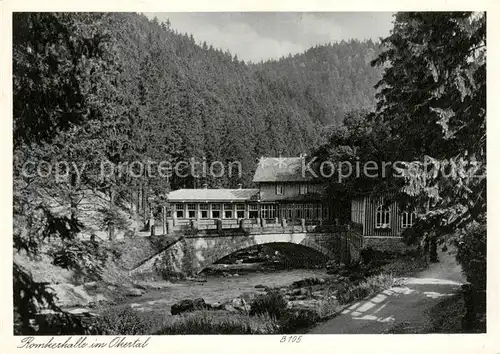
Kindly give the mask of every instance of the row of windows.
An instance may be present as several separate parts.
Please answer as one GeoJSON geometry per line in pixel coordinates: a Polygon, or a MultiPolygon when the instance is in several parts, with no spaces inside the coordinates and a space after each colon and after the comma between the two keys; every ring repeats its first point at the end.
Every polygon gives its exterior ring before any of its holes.
{"type": "MultiPolygon", "coordinates": [[[[267,219],[273,219],[277,217],[283,217],[289,219],[328,219],[328,209],[319,204],[287,204],[283,205],[269,204],[248,204],[248,218],[258,218],[260,209],[260,217],[267,219]]],[[[185,209],[185,204],[176,203],[174,212],[176,218],[196,218],[198,212],[199,218],[204,219],[212,218],[215,219],[223,217],[227,219],[238,218],[245,218],[246,204],[239,203],[234,205],[230,204],[222,204],[216,203],[212,204],[202,203],[198,204],[192,203],[188,203],[185,209]]]]}
{"type": "Polygon", "coordinates": [[[272,219],[276,217],[283,217],[289,219],[299,219],[303,218],[308,219],[327,219],[328,215],[328,209],[321,206],[321,204],[287,204],[279,206],[274,204],[261,204],[261,217],[265,219],[272,219]]]}
{"type": "MultiPolygon", "coordinates": [[[[391,213],[388,207],[384,207],[381,205],[379,205],[376,210],[375,224],[375,228],[391,228],[390,221],[390,217],[391,213]]],[[[416,218],[414,212],[408,212],[406,211],[401,213],[401,228],[408,228],[412,227],[416,218]]]]}
{"type": "MultiPolygon", "coordinates": [[[[199,217],[202,219],[208,219],[210,217],[214,219],[221,218],[221,215],[228,219],[232,219],[234,215],[237,218],[245,218],[245,212],[246,208],[245,204],[240,203],[235,205],[233,209],[233,205],[228,203],[224,204],[219,204],[217,203],[211,204],[209,209],[209,204],[205,203],[195,204],[197,203],[188,203],[186,209],[184,204],[178,202],[175,206],[175,214],[176,218],[196,218],[196,215],[199,211],[199,217]],[[187,208],[187,215],[185,213],[187,208]]],[[[258,218],[258,205],[251,205],[249,207],[249,218],[258,218]]]]}
{"type": "MultiPolygon", "coordinates": [[[[280,183],[277,183],[276,186],[276,195],[284,195],[285,193],[285,185],[280,183]]],[[[299,187],[299,193],[300,195],[304,195],[308,193],[308,185],[306,184],[300,184],[299,187]]]]}

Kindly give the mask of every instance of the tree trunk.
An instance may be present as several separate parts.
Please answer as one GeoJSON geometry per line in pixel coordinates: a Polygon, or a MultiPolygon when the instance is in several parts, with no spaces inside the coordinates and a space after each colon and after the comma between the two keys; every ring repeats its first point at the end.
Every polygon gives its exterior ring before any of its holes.
{"type": "Polygon", "coordinates": [[[137,186],[136,200],[137,208],[137,213],[139,216],[142,210],[142,202],[141,204],[142,198],[142,183],[138,183],[140,184],[137,186]]]}
{"type": "Polygon", "coordinates": [[[430,248],[429,253],[430,261],[434,263],[438,262],[437,253],[437,241],[436,236],[432,236],[430,240],[430,248]]]}
{"type": "Polygon", "coordinates": [[[147,184],[144,182],[142,186],[142,195],[143,213],[143,217],[144,223],[146,223],[148,219],[148,210],[147,191],[147,184]]]}
{"type": "MultiPolygon", "coordinates": [[[[113,220],[110,220],[108,224],[109,240],[110,241],[114,241],[115,237],[115,231],[114,224],[113,220]]],[[[110,210],[113,211],[114,211],[114,192],[112,188],[110,188],[110,210]]]]}
{"type": "Polygon", "coordinates": [[[166,210],[166,206],[162,206],[162,225],[163,235],[166,235],[167,233],[167,227],[166,210]]]}

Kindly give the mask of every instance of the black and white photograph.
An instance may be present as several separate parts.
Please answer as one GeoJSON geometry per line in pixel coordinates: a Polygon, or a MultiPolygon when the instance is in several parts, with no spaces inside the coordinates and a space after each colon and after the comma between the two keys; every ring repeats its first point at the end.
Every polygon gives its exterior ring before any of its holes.
{"type": "Polygon", "coordinates": [[[487,332],[487,276],[486,11],[148,12],[105,12],[15,11],[10,14],[12,27],[12,108],[12,283],[6,278],[3,286],[12,285],[12,327],[2,329],[15,335],[19,349],[72,348],[144,348],[161,336],[190,335],[278,335],[276,341],[295,343],[316,338],[308,335],[383,334],[392,339],[395,334],[478,334],[487,332]]]}

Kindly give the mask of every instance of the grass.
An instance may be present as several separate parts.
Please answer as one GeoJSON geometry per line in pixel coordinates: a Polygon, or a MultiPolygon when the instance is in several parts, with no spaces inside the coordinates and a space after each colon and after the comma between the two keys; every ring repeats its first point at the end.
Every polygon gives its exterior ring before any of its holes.
{"type": "Polygon", "coordinates": [[[93,334],[106,335],[153,335],[198,334],[271,334],[279,332],[279,324],[275,319],[266,314],[251,316],[244,314],[221,311],[200,310],[173,316],[166,313],[141,313],[129,307],[124,307],[119,309],[115,308],[106,309],[96,320],[93,326],[93,334]]]}
{"type": "Polygon", "coordinates": [[[365,298],[369,296],[375,295],[381,291],[388,289],[395,285],[395,279],[392,275],[388,274],[380,274],[369,277],[362,281],[356,284],[357,283],[348,282],[342,285],[338,290],[337,294],[337,298],[340,304],[347,304],[352,302],[358,300],[365,298]]]}
{"type": "Polygon", "coordinates": [[[427,268],[429,264],[423,257],[414,256],[410,254],[401,256],[403,257],[396,259],[391,262],[380,267],[380,273],[391,274],[395,277],[406,277],[413,276],[417,273],[427,268]]]}
{"type": "Polygon", "coordinates": [[[279,333],[279,324],[275,319],[266,314],[262,314],[255,316],[251,316],[243,314],[220,311],[212,311],[200,310],[178,316],[173,316],[167,319],[163,326],[156,334],[250,334],[270,334],[279,333]]]}
{"type": "Polygon", "coordinates": [[[462,327],[462,319],[465,312],[465,306],[463,298],[460,294],[457,294],[446,298],[441,301],[429,310],[427,323],[423,324],[416,324],[408,322],[403,322],[396,325],[389,329],[386,333],[395,334],[416,334],[439,333],[466,333],[462,327]]]}

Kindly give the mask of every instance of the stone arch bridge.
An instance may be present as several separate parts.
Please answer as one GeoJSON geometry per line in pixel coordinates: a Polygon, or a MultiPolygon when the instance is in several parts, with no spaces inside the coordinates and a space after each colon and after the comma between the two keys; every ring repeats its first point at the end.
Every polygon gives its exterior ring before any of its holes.
{"type": "Polygon", "coordinates": [[[158,271],[166,271],[172,274],[181,273],[192,275],[199,273],[205,268],[219,260],[238,251],[258,245],[271,244],[293,244],[313,250],[330,259],[337,259],[344,263],[359,260],[359,254],[362,247],[362,236],[360,230],[347,226],[336,226],[286,227],[265,225],[265,227],[258,227],[250,229],[239,228],[231,229],[199,230],[186,230],[177,232],[178,238],[162,251],[138,264],[130,273],[148,273],[158,271]]]}

